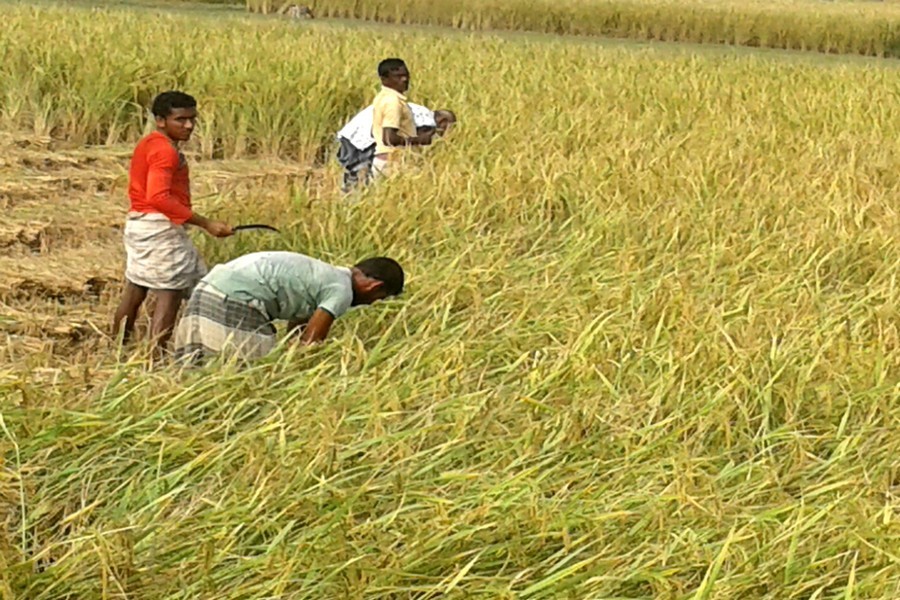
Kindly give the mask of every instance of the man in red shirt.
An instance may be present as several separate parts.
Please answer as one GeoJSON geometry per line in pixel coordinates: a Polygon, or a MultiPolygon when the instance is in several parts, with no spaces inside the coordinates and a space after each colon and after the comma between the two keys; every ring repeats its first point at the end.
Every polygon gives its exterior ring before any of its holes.
{"type": "Polygon", "coordinates": [[[187,233],[185,225],[195,225],[215,237],[226,237],[233,234],[232,228],[224,222],[207,219],[192,210],[189,171],[184,155],[178,149],[178,144],[190,140],[197,117],[196,100],[183,92],[170,91],[161,94],[154,100],[152,110],[156,123],[156,130],[142,139],[135,148],[129,171],[129,196],[131,203],[124,231],[124,241],[127,257],[125,290],[114,318],[113,334],[118,337],[124,325],[124,339],[132,334],[138,312],[149,291],[154,291],[156,306],[151,319],[151,332],[158,355],[170,338],[181,302],[207,272],[206,265],[187,233]]]}

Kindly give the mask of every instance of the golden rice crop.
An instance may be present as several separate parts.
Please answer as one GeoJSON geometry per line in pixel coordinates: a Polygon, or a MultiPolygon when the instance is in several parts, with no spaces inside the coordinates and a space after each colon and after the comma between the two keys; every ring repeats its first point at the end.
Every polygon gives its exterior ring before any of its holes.
{"type": "MultiPolygon", "coordinates": [[[[767,0],[751,2],[735,0],[341,0],[323,0],[310,3],[319,16],[365,19],[390,23],[441,25],[473,30],[523,30],[557,34],[598,35],[650,40],[727,44],[880,56],[900,56],[900,4],[862,1],[824,2],[813,0],[767,0]]],[[[270,11],[277,2],[266,0],[246,0],[250,11],[270,11]]]]}
{"type": "Polygon", "coordinates": [[[2,8],[0,77],[3,124],[91,142],[135,139],[144,123],[139,105],[165,86],[178,85],[197,95],[205,124],[194,148],[204,157],[285,153],[307,161],[341,123],[372,96],[376,61],[390,54],[405,57],[413,73],[412,100],[456,109],[460,128],[423,155],[420,170],[345,202],[330,188],[260,186],[256,194],[207,200],[219,216],[271,217],[287,235],[200,243],[211,264],[255,248],[286,248],[345,263],[376,252],[397,256],[411,274],[404,298],[349,314],[337,323],[332,342],[306,352],[287,346],[247,372],[224,366],[184,376],[112,347],[89,364],[60,365],[53,378],[27,364],[3,365],[0,376],[0,595],[12,598],[629,598],[678,599],[897,598],[900,518],[897,288],[900,127],[896,118],[897,69],[884,61],[642,47],[293,25],[257,20],[150,19],[127,12],[2,8]]]}
{"type": "Polygon", "coordinates": [[[246,8],[251,12],[265,14],[277,13],[288,2],[283,2],[276,0],[246,0],[246,8]]]}

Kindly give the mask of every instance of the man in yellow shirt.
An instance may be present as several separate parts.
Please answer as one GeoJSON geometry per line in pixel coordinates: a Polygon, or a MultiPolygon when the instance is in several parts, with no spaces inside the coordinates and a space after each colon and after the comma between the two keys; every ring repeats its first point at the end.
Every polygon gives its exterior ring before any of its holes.
{"type": "Polygon", "coordinates": [[[383,86],[373,101],[373,117],[372,134],[376,141],[376,147],[373,168],[376,177],[389,175],[396,172],[401,150],[407,146],[426,146],[431,144],[435,129],[427,129],[418,134],[412,114],[405,95],[409,87],[410,75],[406,65],[401,59],[390,58],[382,61],[377,68],[383,86]]]}

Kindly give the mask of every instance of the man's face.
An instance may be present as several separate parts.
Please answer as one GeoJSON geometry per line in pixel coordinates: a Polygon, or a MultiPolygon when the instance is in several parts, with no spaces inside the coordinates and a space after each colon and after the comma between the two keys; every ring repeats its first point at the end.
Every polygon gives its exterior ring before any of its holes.
{"type": "Polygon", "coordinates": [[[352,272],[352,285],[353,297],[352,306],[370,305],[377,301],[385,299],[387,295],[382,281],[367,276],[360,271],[354,268],[352,272]]]}
{"type": "Polygon", "coordinates": [[[390,71],[387,76],[382,77],[382,84],[386,87],[404,94],[408,90],[410,81],[410,74],[407,68],[404,66],[397,69],[390,71]]]}
{"type": "Polygon", "coordinates": [[[387,296],[386,292],[380,287],[371,290],[357,289],[354,285],[352,306],[370,305],[380,300],[384,300],[387,296]]]}
{"type": "Polygon", "coordinates": [[[174,141],[185,142],[189,140],[195,127],[197,116],[197,108],[173,108],[167,117],[156,117],[157,128],[168,137],[174,141]]]}
{"type": "Polygon", "coordinates": [[[453,121],[451,117],[445,115],[441,115],[435,119],[436,129],[439,134],[443,134],[453,125],[453,121]]]}

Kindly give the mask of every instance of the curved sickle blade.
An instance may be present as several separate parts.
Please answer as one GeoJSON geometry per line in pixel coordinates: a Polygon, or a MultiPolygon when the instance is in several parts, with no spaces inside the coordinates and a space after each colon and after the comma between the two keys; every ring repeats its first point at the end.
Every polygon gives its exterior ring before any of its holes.
{"type": "Polygon", "coordinates": [[[244,230],[248,230],[259,229],[266,230],[278,233],[279,230],[269,225],[263,224],[247,224],[233,227],[233,230],[236,232],[244,230]]]}

